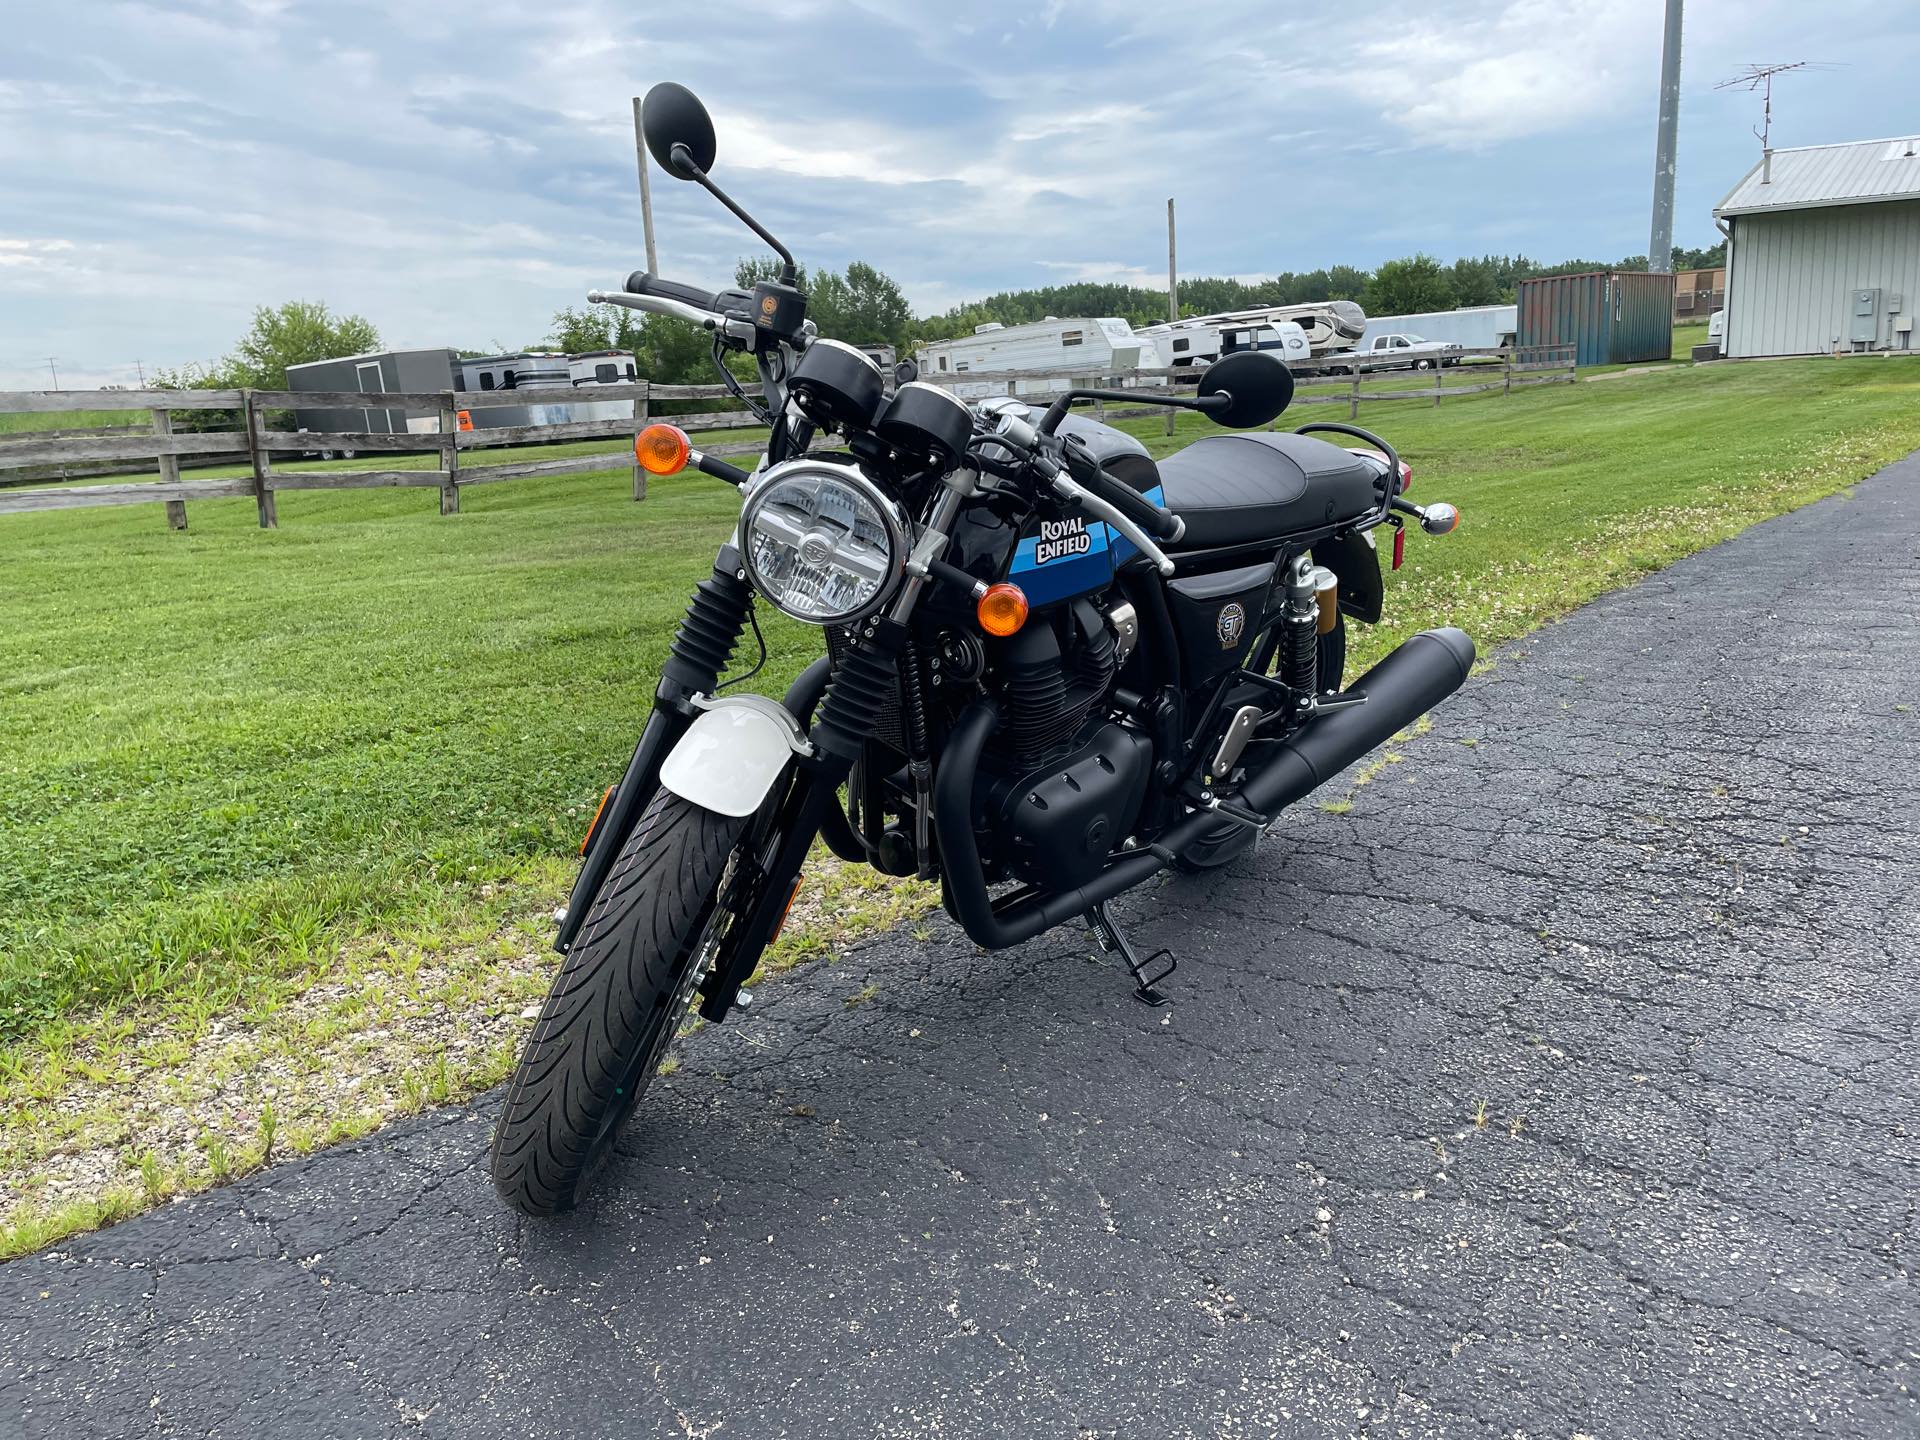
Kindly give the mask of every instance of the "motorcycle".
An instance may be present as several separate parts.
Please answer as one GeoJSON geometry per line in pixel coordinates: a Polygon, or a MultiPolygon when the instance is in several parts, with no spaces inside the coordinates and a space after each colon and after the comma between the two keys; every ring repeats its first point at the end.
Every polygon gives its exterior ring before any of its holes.
{"type": "Polygon", "coordinates": [[[639,1100],[691,1008],[719,1023],[751,1003],[745,983],[783,924],[816,836],[840,859],[939,883],[945,910],[979,946],[1004,949],[1077,917],[1126,966],[1140,1000],[1164,1004],[1172,955],[1140,955],[1108,907],[1113,898],[1165,871],[1205,872],[1246,853],[1280,813],[1459,688],[1475,658],[1472,640],[1454,627],[1417,633],[1345,688],[1345,624],[1379,621],[1384,589],[1375,531],[1390,527],[1397,569],[1408,522],[1442,535],[1459,523],[1454,507],[1406,500],[1412,472],[1384,438],[1334,422],[1264,432],[1293,398],[1290,370],[1265,351],[1235,353],[1208,367],[1190,396],[1069,388],[1041,409],[1014,397],[970,404],[900,368],[891,379],[862,351],[815,333],[791,253],[711,179],[716,132],[699,99],[670,82],[645,96],[642,129],[651,156],[668,174],[704,187],[780,256],[777,278],[715,293],[636,271],[621,291],[588,298],[689,322],[708,332],[725,383],[770,427],[766,451],[751,473],[698,451],[670,425],[642,430],[635,454],[656,475],[691,467],[743,492],[741,519],[680,623],[632,758],[595,815],[556,941],[564,959],[508,1089],[491,1156],[501,1197],[530,1216],[571,1209],[639,1100]],[[759,600],[824,631],[825,651],[778,701],[720,684],[759,600]],[[1071,413],[1078,403],[1100,399],[1197,411],[1233,433],[1208,436],[1156,463],[1132,436],[1071,413]],[[722,363],[730,352],[753,357],[757,396],[722,363]]]}

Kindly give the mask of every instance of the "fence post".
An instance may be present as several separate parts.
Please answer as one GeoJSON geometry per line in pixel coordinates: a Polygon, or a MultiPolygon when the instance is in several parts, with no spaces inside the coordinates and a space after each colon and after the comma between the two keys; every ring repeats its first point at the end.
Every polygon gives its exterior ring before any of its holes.
{"type": "MultiPolygon", "coordinates": [[[[650,416],[650,397],[651,381],[641,382],[643,388],[633,403],[635,437],[648,424],[650,416]]],[[[633,500],[637,502],[646,500],[648,486],[647,473],[638,462],[637,453],[630,444],[629,450],[633,457],[632,470],[632,484],[633,500]]]]}
{"type": "Polygon", "coordinates": [[[1360,396],[1361,378],[1359,366],[1357,360],[1351,377],[1350,412],[1350,422],[1357,421],[1360,396]]]}
{"type": "Polygon", "coordinates": [[[1436,359],[1434,366],[1434,394],[1433,405],[1437,409],[1441,403],[1442,380],[1445,367],[1436,359]]]}
{"type": "Polygon", "coordinates": [[[443,392],[440,420],[441,439],[440,452],[441,469],[440,498],[440,514],[446,515],[459,513],[458,474],[459,470],[457,401],[452,391],[443,392]]]}
{"type": "MultiPolygon", "coordinates": [[[[189,527],[184,500],[173,499],[165,502],[165,513],[170,529],[183,532],[189,527]]],[[[169,454],[158,456],[161,479],[167,483],[177,483],[180,478],[179,457],[169,454]]],[[[172,434],[170,412],[162,406],[151,410],[153,432],[161,437],[172,434]]]]}
{"type": "Polygon", "coordinates": [[[1510,396],[1515,350],[1513,346],[1502,348],[1503,382],[1503,396],[1510,396]]]}
{"type": "Polygon", "coordinates": [[[258,411],[254,390],[248,388],[242,391],[248,451],[251,464],[260,527],[264,529],[277,529],[277,505],[270,481],[271,461],[261,447],[258,411]]]}

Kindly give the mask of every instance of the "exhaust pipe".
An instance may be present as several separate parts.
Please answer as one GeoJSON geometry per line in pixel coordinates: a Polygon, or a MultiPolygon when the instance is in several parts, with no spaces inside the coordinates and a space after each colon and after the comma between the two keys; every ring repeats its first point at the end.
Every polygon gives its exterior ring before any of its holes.
{"type": "MultiPolygon", "coordinates": [[[[1172,826],[1152,847],[1115,860],[1101,874],[1074,891],[1042,893],[1023,891],[994,902],[984,884],[970,813],[979,754],[1001,719],[998,705],[989,699],[976,702],[957,720],[934,782],[934,825],[942,859],[946,907],[976,943],[995,950],[1015,945],[1078,915],[1167,868],[1176,855],[1229,820],[1212,811],[1198,811],[1172,826]]],[[[1288,739],[1249,746],[1251,776],[1231,801],[1272,818],[1449,696],[1464,683],[1476,654],[1472,640],[1458,628],[1448,627],[1412,635],[1351,687],[1347,695],[1366,694],[1366,703],[1325,712],[1288,739]]]]}
{"type": "Polygon", "coordinates": [[[1476,656],[1475,646],[1465,632],[1453,626],[1416,633],[1348,688],[1348,695],[1366,694],[1366,704],[1327,711],[1287,740],[1249,746],[1247,765],[1250,775],[1240,791],[1240,803],[1269,817],[1300,799],[1448,697],[1464,683],[1476,656]]]}

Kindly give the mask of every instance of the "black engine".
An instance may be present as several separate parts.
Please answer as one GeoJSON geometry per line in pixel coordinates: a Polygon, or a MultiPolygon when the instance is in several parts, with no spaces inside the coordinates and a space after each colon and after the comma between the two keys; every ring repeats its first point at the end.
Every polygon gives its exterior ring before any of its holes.
{"type": "Polygon", "coordinates": [[[1152,745],[1144,735],[1110,722],[1097,728],[1085,743],[1053,763],[1014,777],[985,774],[981,781],[989,827],[982,854],[991,854],[1015,877],[1048,889],[1071,889],[1098,875],[1111,851],[1128,832],[1144,800],[1151,772],[1152,745]]]}
{"type": "Polygon", "coordinates": [[[1003,709],[1002,724],[983,758],[976,790],[975,818],[983,855],[994,870],[1048,889],[1072,889],[1095,876],[1138,816],[1151,775],[1152,745],[1145,736],[1112,722],[1089,727],[1088,717],[1111,689],[1119,664],[1113,632],[1094,604],[1081,599],[1001,643],[993,657],[994,685],[1003,709]]]}

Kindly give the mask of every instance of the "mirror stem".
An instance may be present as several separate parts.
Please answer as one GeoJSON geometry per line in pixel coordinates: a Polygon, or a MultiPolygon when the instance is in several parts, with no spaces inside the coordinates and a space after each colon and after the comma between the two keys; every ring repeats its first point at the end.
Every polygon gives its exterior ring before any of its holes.
{"type": "Polygon", "coordinates": [[[796,262],[791,252],[774,236],[719,187],[695,161],[690,150],[683,144],[675,144],[671,152],[675,169],[683,176],[699,183],[732,213],[774,250],[782,262],[781,284],[793,285],[797,274],[796,262]]]}
{"type": "Polygon", "coordinates": [[[1165,408],[1193,410],[1207,412],[1223,409],[1232,403],[1231,395],[1224,391],[1212,395],[1189,398],[1144,394],[1137,391],[1074,389],[1064,393],[1050,405],[1039,425],[1039,434],[1054,434],[1073,403],[1082,400],[1099,400],[1111,402],[1153,405],[1165,408]]]}

